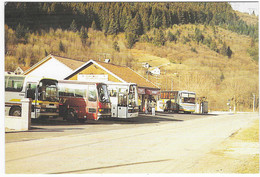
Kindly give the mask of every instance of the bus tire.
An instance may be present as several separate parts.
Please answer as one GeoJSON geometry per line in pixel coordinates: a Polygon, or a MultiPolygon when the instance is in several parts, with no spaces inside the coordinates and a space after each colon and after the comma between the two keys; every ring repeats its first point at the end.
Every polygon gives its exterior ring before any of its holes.
{"type": "Polygon", "coordinates": [[[9,115],[12,116],[21,116],[21,107],[15,107],[11,108],[9,115]]]}
{"type": "Polygon", "coordinates": [[[71,122],[75,122],[77,120],[77,116],[76,112],[72,109],[68,110],[66,118],[67,121],[71,122]]]}

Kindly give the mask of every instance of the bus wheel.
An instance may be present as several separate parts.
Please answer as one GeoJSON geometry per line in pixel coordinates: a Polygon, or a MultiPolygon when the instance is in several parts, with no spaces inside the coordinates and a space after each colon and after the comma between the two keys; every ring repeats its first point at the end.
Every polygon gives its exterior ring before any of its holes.
{"type": "Polygon", "coordinates": [[[67,121],[71,122],[75,122],[77,120],[77,116],[74,110],[69,110],[67,114],[67,118],[66,116],[67,121]]]}
{"type": "Polygon", "coordinates": [[[12,108],[9,115],[12,116],[21,116],[21,108],[19,107],[15,107],[13,108],[12,108]]]}

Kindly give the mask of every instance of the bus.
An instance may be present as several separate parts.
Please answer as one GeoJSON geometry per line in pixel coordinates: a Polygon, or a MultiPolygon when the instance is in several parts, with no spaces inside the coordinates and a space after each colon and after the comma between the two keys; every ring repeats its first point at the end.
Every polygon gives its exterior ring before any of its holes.
{"type": "Polygon", "coordinates": [[[111,117],[116,118],[133,118],[138,116],[139,109],[138,104],[138,100],[137,85],[134,83],[125,83],[109,82],[105,82],[108,86],[109,94],[111,102],[111,117]]]}
{"type": "Polygon", "coordinates": [[[57,87],[57,80],[48,78],[37,77],[20,75],[10,74],[6,74],[5,77],[5,115],[10,116],[21,116],[21,100],[24,98],[31,98],[32,101],[31,118],[35,119],[38,118],[57,118],[59,114],[58,90],[57,87]]]}
{"type": "Polygon", "coordinates": [[[195,108],[196,106],[195,102],[196,96],[195,92],[187,91],[161,91],[161,97],[157,105],[157,111],[161,111],[176,112],[180,113],[181,112],[187,113],[191,113],[195,112],[195,108]]]}
{"type": "Polygon", "coordinates": [[[92,82],[88,82],[73,80],[58,80],[59,100],[59,104],[60,102],[59,109],[60,115],[64,120],[71,121],[75,121],[84,122],[88,119],[93,120],[97,120],[101,118],[110,117],[111,115],[111,106],[108,92],[107,85],[103,83],[92,82]]]}

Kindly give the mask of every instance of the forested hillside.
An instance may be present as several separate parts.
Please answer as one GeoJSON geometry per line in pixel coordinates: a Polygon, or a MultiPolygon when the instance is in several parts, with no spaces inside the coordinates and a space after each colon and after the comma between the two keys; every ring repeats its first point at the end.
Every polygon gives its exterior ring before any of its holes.
{"type": "Polygon", "coordinates": [[[5,70],[13,70],[19,65],[31,66],[49,54],[54,54],[86,61],[90,59],[99,60],[110,58],[112,63],[129,66],[159,85],[162,89],[187,90],[195,91],[199,97],[204,96],[208,98],[211,109],[220,110],[228,109],[226,104],[229,99],[240,110],[247,110],[252,109],[252,93],[258,94],[258,18],[243,15],[234,11],[228,3],[223,2],[213,3],[208,2],[199,3],[195,2],[163,3],[132,3],[128,2],[94,3],[12,3],[8,2],[5,6],[5,70]],[[148,62],[152,67],[161,66],[161,75],[157,77],[147,74],[147,69],[142,68],[142,62],[148,62]]]}

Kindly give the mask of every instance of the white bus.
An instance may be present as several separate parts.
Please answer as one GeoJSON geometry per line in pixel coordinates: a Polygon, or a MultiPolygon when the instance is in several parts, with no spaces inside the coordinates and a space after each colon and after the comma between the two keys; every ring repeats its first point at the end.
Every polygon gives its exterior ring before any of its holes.
{"type": "Polygon", "coordinates": [[[40,118],[40,117],[44,118],[51,117],[55,118],[58,117],[59,113],[58,91],[57,86],[57,80],[53,79],[35,77],[31,76],[18,75],[10,74],[6,74],[5,77],[5,115],[10,116],[21,116],[21,100],[24,98],[31,98],[32,100],[31,118],[40,118]]]}
{"type": "Polygon", "coordinates": [[[157,105],[157,111],[168,111],[179,112],[190,113],[195,112],[195,102],[196,94],[195,92],[187,91],[161,91],[161,97],[157,105]]]}
{"type": "Polygon", "coordinates": [[[111,117],[118,118],[130,118],[137,117],[138,115],[139,108],[138,107],[138,100],[137,85],[133,83],[123,83],[109,82],[105,82],[108,86],[109,94],[110,92],[111,108],[111,117]]]}

